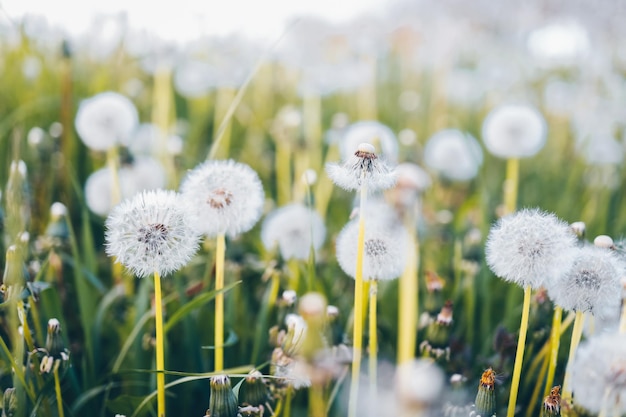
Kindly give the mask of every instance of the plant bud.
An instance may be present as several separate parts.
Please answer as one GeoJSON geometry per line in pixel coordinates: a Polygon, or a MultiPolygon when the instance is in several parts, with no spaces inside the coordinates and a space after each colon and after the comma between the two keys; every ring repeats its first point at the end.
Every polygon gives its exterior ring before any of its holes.
{"type": "Polygon", "coordinates": [[[237,400],[231,388],[230,379],[225,375],[216,375],[211,378],[210,385],[210,393],[209,412],[206,413],[212,417],[237,417],[238,409],[237,400]]]}
{"type": "Polygon", "coordinates": [[[485,417],[491,417],[496,415],[495,381],[495,372],[490,368],[484,371],[480,379],[477,395],[475,401],[475,414],[485,417]]]}

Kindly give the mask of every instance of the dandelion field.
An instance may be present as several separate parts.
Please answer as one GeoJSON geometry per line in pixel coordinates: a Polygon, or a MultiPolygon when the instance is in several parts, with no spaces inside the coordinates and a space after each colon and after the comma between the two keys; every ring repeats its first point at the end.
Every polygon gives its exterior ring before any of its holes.
{"type": "Polygon", "coordinates": [[[306,17],[292,22],[280,39],[267,43],[241,37],[207,37],[182,45],[134,30],[110,15],[88,37],[72,38],[38,18],[0,21],[0,266],[4,270],[0,295],[0,382],[3,416],[350,416],[620,416],[626,414],[626,325],[622,297],[626,267],[624,191],[626,139],[626,33],[620,20],[626,12],[619,2],[530,1],[518,6],[448,0],[431,4],[396,4],[386,13],[338,25],[306,17]]]}

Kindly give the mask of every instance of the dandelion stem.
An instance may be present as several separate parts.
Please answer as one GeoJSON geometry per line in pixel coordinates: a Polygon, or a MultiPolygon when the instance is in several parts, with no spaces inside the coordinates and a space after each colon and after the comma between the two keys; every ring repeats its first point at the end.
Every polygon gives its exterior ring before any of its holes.
{"type": "Polygon", "coordinates": [[[524,297],[522,315],[520,326],[518,342],[511,385],[511,388],[507,412],[507,417],[513,417],[515,413],[516,403],[519,387],[523,359],[529,318],[531,294],[531,288],[529,285],[524,288],[524,297]]]}
{"type": "Polygon", "coordinates": [[[519,178],[519,159],[515,158],[511,158],[507,160],[506,173],[506,177],[504,185],[504,196],[505,214],[510,214],[515,211],[517,202],[519,178]]]}
{"type": "Polygon", "coordinates": [[[399,282],[399,292],[398,296],[399,310],[398,347],[397,356],[398,365],[412,360],[415,353],[418,310],[418,294],[419,288],[417,275],[419,259],[419,245],[413,222],[408,222],[407,230],[410,230],[412,244],[409,246],[410,256],[399,282]]]}
{"type": "Polygon", "coordinates": [[[377,392],[377,353],[378,349],[377,330],[377,298],[378,284],[377,280],[370,280],[369,305],[369,372],[370,394],[370,401],[374,404],[376,404],[377,392]]]}
{"type": "Polygon", "coordinates": [[[620,321],[619,332],[623,334],[626,333],[626,303],[624,303],[624,305],[622,307],[621,317],[620,321]]]}
{"type": "Polygon", "coordinates": [[[367,185],[365,181],[365,170],[361,175],[360,200],[359,223],[359,229],[357,245],[357,261],[355,273],[355,288],[354,311],[353,334],[353,353],[351,383],[348,412],[348,417],[356,417],[358,395],[362,348],[363,312],[363,263],[365,236],[365,206],[367,199],[367,185]]]}
{"type": "MultiPolygon", "coordinates": [[[[215,300],[215,334],[214,338],[215,348],[215,356],[214,365],[215,371],[219,371],[223,370],[224,364],[223,354],[224,336],[224,293],[217,293],[215,300]]],[[[224,233],[220,233],[217,237],[216,262],[216,279],[215,288],[217,292],[224,288],[224,272],[225,250],[225,237],[224,233]]]]}
{"type": "Polygon", "coordinates": [[[570,386],[572,362],[576,351],[582,336],[582,333],[585,316],[583,311],[576,311],[576,315],[573,328],[568,358],[566,371],[563,385],[562,398],[567,401],[571,401],[572,397],[572,394],[570,386]]]}
{"type": "Polygon", "coordinates": [[[286,396],[284,402],[284,406],[283,417],[290,417],[291,413],[291,405],[293,394],[293,389],[291,385],[290,384],[287,388],[286,396]]]}
{"type": "Polygon", "coordinates": [[[117,205],[121,200],[121,190],[118,170],[119,168],[119,157],[118,150],[117,146],[113,146],[107,150],[106,157],[106,162],[110,172],[112,181],[111,188],[111,206],[117,205]]]}
{"type": "Polygon", "coordinates": [[[163,372],[165,368],[164,363],[164,341],[163,322],[162,299],[160,274],[155,270],[154,277],[155,307],[156,337],[156,344],[157,396],[157,405],[158,417],[165,417],[165,375],[163,372]]]}
{"type": "Polygon", "coordinates": [[[550,349],[549,364],[544,395],[545,397],[549,394],[553,384],[557,363],[560,341],[560,335],[562,316],[562,309],[560,306],[556,306],[554,312],[550,340],[550,349]]]}
{"type": "Polygon", "coordinates": [[[63,402],[58,369],[61,361],[56,360],[53,370],[54,378],[55,391],[57,406],[58,413],[58,417],[64,417],[63,402]]]}

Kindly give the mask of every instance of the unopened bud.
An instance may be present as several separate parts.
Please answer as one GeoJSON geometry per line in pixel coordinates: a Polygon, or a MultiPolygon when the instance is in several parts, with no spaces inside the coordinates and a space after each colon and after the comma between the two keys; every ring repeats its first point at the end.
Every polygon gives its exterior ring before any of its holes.
{"type": "Polygon", "coordinates": [[[210,385],[210,397],[209,408],[211,417],[237,417],[238,409],[237,400],[232,390],[229,377],[225,375],[216,375],[211,378],[210,385]]]}

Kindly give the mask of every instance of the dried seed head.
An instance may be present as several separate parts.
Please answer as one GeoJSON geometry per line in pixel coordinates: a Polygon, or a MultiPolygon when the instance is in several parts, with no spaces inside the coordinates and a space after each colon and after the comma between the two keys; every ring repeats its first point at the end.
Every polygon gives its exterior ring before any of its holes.
{"type": "Polygon", "coordinates": [[[477,395],[475,401],[475,415],[478,415],[486,417],[491,417],[496,415],[496,404],[495,387],[496,375],[492,368],[488,368],[481,376],[479,383],[477,395]]]}
{"type": "Polygon", "coordinates": [[[586,226],[584,222],[580,221],[571,224],[570,227],[571,229],[574,233],[579,239],[583,239],[585,236],[586,230],[586,226]]]}
{"type": "Polygon", "coordinates": [[[560,386],[554,386],[551,390],[549,395],[545,397],[543,402],[542,415],[544,417],[549,417],[560,416],[561,406],[560,386]]]}
{"type": "Polygon", "coordinates": [[[370,190],[377,190],[390,188],[396,183],[395,174],[384,162],[379,159],[375,153],[375,149],[371,144],[365,143],[361,143],[353,155],[345,159],[342,164],[330,163],[326,165],[326,171],[331,180],[338,186],[347,190],[358,190],[361,186],[362,182],[365,182],[370,190]]]}
{"type": "Polygon", "coordinates": [[[451,300],[447,300],[445,303],[440,312],[437,316],[436,320],[437,324],[442,325],[448,326],[452,324],[453,318],[453,304],[451,300]]]}

